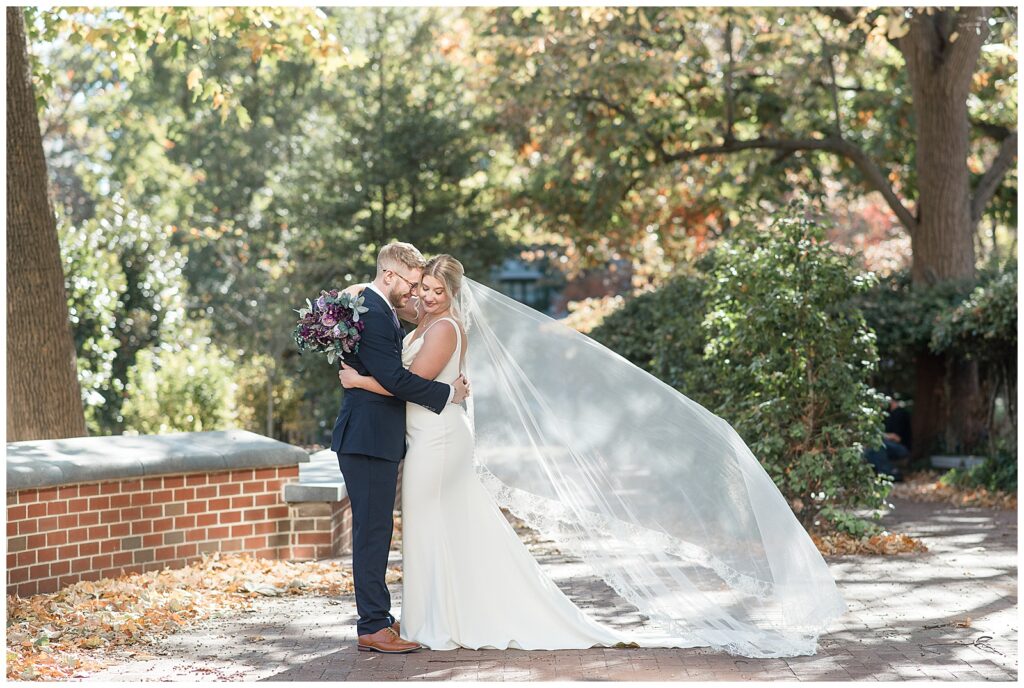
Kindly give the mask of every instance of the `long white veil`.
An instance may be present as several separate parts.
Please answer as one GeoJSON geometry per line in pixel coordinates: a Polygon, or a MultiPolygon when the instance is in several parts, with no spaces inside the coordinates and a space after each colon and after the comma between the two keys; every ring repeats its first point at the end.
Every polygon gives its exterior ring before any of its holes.
{"type": "Polygon", "coordinates": [[[649,619],[675,647],[705,646],[748,657],[781,657],[816,653],[817,638],[846,607],[826,564],[775,485],[734,429],[724,420],[615,353],[570,328],[479,283],[466,279],[459,295],[470,342],[465,366],[472,385],[469,410],[474,424],[477,469],[484,484],[502,506],[576,556],[649,619]]]}

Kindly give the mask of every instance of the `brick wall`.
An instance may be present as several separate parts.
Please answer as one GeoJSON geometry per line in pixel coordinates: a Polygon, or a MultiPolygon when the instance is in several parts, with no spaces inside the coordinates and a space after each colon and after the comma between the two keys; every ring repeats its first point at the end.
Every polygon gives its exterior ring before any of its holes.
{"type": "Polygon", "coordinates": [[[306,560],[328,558],[351,550],[351,510],[347,499],[342,502],[318,502],[298,503],[290,505],[292,526],[290,543],[291,547],[291,558],[306,560]]]}
{"type": "MultiPolygon", "coordinates": [[[[298,465],[125,479],[43,488],[23,489],[7,493],[7,593],[23,596],[52,591],[71,583],[188,564],[207,552],[248,552],[264,558],[308,558],[308,547],[323,544],[293,530],[289,505],[282,500],[282,484],[298,480],[298,465]]],[[[336,541],[334,519],[343,527],[347,503],[332,506],[329,543],[336,541]]],[[[331,556],[318,549],[313,555],[331,556]]]]}
{"type": "MultiPolygon", "coordinates": [[[[304,560],[328,558],[351,552],[352,538],[352,527],[350,501],[346,498],[341,502],[298,502],[290,505],[291,525],[291,558],[304,560]]],[[[400,466],[396,487],[395,508],[396,512],[401,513],[402,466],[400,466]]]]}

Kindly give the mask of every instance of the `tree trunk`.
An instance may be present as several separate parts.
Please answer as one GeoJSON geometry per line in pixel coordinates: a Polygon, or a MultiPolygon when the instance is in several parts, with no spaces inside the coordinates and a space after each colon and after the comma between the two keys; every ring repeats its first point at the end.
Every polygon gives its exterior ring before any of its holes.
{"type": "Polygon", "coordinates": [[[927,457],[934,452],[934,444],[944,421],[947,405],[945,381],[945,357],[936,355],[926,350],[916,352],[915,364],[914,399],[911,421],[911,432],[913,445],[910,458],[914,461],[927,457]]]}
{"type": "MultiPolygon", "coordinates": [[[[971,189],[967,163],[969,148],[969,122],[966,102],[980,50],[987,36],[987,9],[974,7],[955,10],[914,11],[908,34],[898,42],[905,59],[912,88],[916,127],[916,170],[918,178],[917,226],[912,236],[912,288],[925,288],[945,281],[972,282],[976,281],[974,235],[971,214],[971,189]]],[[[977,443],[983,423],[977,363],[948,356],[941,364],[925,349],[916,355],[916,381],[913,429],[915,456],[925,456],[932,452],[941,427],[946,427],[946,451],[967,451],[977,443]],[[949,384],[948,397],[943,390],[946,380],[949,384]]]]}
{"type": "Polygon", "coordinates": [[[21,8],[7,7],[7,27],[7,346],[7,441],[85,436],[86,430],[55,221],[47,191],[47,174],[29,62],[23,12],[21,8]]]}

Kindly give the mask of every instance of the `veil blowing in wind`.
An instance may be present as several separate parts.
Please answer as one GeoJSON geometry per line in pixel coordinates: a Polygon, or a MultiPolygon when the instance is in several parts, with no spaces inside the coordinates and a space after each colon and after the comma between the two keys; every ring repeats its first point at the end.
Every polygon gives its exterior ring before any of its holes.
{"type": "Polygon", "coordinates": [[[565,549],[583,559],[593,572],[650,619],[649,629],[629,637],[642,645],[713,648],[748,657],[782,657],[816,653],[818,637],[846,608],[821,555],[766,472],[733,428],[724,420],[620,356],[570,328],[467,277],[459,295],[459,311],[471,341],[465,365],[474,390],[468,405],[474,428],[478,476],[498,503],[565,549]]]}

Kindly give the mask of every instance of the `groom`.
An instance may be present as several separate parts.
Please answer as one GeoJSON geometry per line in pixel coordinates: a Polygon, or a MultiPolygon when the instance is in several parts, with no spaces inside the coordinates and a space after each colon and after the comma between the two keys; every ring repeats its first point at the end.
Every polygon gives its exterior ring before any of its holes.
{"type": "Polygon", "coordinates": [[[406,371],[401,360],[403,334],[396,310],[406,306],[419,282],[425,259],[413,245],[399,242],[384,246],[378,254],[376,279],[362,292],[367,312],[361,315],[365,323],[357,354],[346,355],[345,363],[363,375],[371,375],[394,396],[386,397],[361,389],[347,389],[333,430],[331,450],[337,453],[352,509],[353,536],[352,565],[358,616],[358,650],[391,653],[404,653],[419,649],[420,645],[400,639],[398,624],[390,612],[391,601],[385,578],[393,530],[393,512],[399,464],[406,452],[405,402],[415,403],[439,414],[447,403],[460,403],[469,395],[466,381],[462,376],[452,385],[425,379],[406,371]]]}

